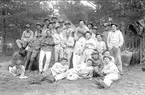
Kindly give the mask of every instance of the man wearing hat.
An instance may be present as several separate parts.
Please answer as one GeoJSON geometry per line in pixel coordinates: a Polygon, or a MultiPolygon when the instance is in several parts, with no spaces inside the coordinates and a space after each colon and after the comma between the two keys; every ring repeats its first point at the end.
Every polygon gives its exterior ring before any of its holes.
{"type": "Polygon", "coordinates": [[[30,25],[28,23],[25,27],[26,29],[22,34],[21,41],[20,39],[16,40],[16,42],[19,48],[20,48],[24,47],[24,49],[33,38],[34,34],[32,30],[30,30],[30,25]]]}
{"type": "Polygon", "coordinates": [[[118,25],[116,24],[111,24],[112,29],[109,33],[107,39],[107,41],[108,47],[112,55],[115,59],[115,62],[120,72],[120,74],[124,73],[122,71],[122,66],[121,53],[120,49],[124,42],[124,40],[123,35],[121,31],[117,29],[118,25]]]}
{"type": "Polygon", "coordinates": [[[47,34],[48,29],[48,25],[50,22],[48,18],[47,18],[45,19],[44,20],[44,24],[42,30],[42,35],[44,38],[47,34]]]}
{"type": "Polygon", "coordinates": [[[103,58],[104,66],[103,64],[102,74],[104,75],[104,79],[99,81],[98,81],[101,87],[102,86],[104,88],[109,88],[111,86],[112,82],[113,82],[119,79],[120,78],[118,69],[116,65],[114,64],[116,63],[111,62],[111,57],[109,56],[104,56],[103,58]]]}
{"type": "Polygon", "coordinates": [[[58,18],[54,16],[54,17],[51,18],[51,21],[55,23],[54,27],[55,25],[55,27],[59,26],[58,18]]]}
{"type": "Polygon", "coordinates": [[[42,24],[38,22],[36,24],[36,30],[34,36],[35,37],[39,36],[38,35],[38,34],[42,34],[42,24]]]}
{"type": "Polygon", "coordinates": [[[78,31],[75,36],[76,36],[76,40],[75,38],[76,42],[74,47],[73,58],[73,68],[77,67],[80,63],[82,54],[83,54],[83,52],[85,44],[84,32],[82,31],[78,31]]]}

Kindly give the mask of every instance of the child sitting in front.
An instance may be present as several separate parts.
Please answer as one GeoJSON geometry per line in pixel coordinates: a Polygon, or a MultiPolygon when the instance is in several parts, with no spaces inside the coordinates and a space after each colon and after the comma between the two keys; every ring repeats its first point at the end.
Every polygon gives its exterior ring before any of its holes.
{"type": "Polygon", "coordinates": [[[86,63],[83,63],[78,66],[78,67],[70,69],[68,72],[67,79],[70,80],[76,80],[80,78],[92,78],[93,74],[93,65],[92,67],[93,63],[92,59],[88,59],[86,63]]]}
{"type": "Polygon", "coordinates": [[[92,58],[94,64],[93,65],[94,70],[93,68],[93,77],[102,76],[101,69],[102,71],[103,63],[99,55],[99,52],[97,51],[95,51],[91,54],[92,58]]]}
{"type": "Polygon", "coordinates": [[[101,87],[102,86],[104,88],[109,88],[111,86],[112,82],[118,80],[119,78],[119,71],[116,65],[114,65],[116,64],[111,61],[111,57],[109,56],[105,56],[103,57],[104,65],[102,70],[103,76],[104,74],[104,79],[100,81],[98,81],[101,87]]]}
{"type": "Polygon", "coordinates": [[[45,76],[40,80],[43,81],[48,80],[50,82],[51,81],[52,82],[60,80],[66,77],[66,72],[68,69],[68,60],[65,58],[61,58],[61,61],[60,62],[56,62],[52,67],[45,72],[44,72],[43,76],[45,76]]]}
{"type": "Polygon", "coordinates": [[[25,67],[23,66],[21,61],[19,60],[17,60],[15,65],[13,66],[11,66],[8,68],[10,73],[14,76],[19,76],[19,78],[25,78],[26,77],[27,78],[25,75],[24,77],[25,72],[25,67]]]}

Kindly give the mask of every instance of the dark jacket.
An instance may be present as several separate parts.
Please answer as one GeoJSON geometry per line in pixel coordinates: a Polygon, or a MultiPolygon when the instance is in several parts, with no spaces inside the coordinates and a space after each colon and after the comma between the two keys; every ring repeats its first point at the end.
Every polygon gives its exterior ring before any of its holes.
{"type": "Polygon", "coordinates": [[[47,36],[44,38],[43,39],[41,42],[41,50],[46,51],[52,51],[54,47],[54,41],[52,37],[51,36],[47,36]]]}

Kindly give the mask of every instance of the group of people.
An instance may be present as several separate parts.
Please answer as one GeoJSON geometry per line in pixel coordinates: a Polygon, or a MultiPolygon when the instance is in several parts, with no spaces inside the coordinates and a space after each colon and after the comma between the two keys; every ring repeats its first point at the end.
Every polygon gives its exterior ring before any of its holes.
{"type": "Polygon", "coordinates": [[[65,78],[69,80],[76,80],[82,78],[87,78],[91,79],[93,77],[99,77],[97,76],[103,77],[102,80],[97,81],[97,82],[101,87],[108,88],[114,80],[118,80],[123,73],[122,70],[122,64],[120,52],[121,52],[120,49],[123,44],[124,41],[122,33],[118,28],[118,25],[116,24],[111,23],[111,24],[104,25],[104,32],[100,34],[100,33],[97,32],[97,27],[92,24],[93,23],[86,24],[84,21],[80,20],[79,25],[77,28],[72,27],[72,24],[68,21],[59,20],[57,17],[53,17],[50,19],[45,19],[43,24],[39,23],[36,24],[36,31],[34,32],[30,29],[30,25],[28,24],[26,25],[26,29],[23,33],[21,39],[16,40],[16,42],[19,48],[19,52],[16,52],[13,56],[12,63],[9,67],[9,72],[16,76],[24,76],[25,70],[31,71],[32,65],[33,65],[35,60],[38,60],[38,64],[39,72],[42,76],[43,77],[39,80],[41,81],[45,81],[46,80],[50,82],[52,82],[60,80],[65,78]],[[54,63],[52,67],[50,67],[50,63],[52,59],[53,57],[54,59],[54,63]]]}

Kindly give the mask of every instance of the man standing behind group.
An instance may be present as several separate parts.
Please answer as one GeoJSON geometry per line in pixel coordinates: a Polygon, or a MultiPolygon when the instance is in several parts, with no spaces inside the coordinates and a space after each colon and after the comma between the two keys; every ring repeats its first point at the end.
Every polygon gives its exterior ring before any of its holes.
{"type": "Polygon", "coordinates": [[[21,39],[16,40],[16,42],[19,48],[26,48],[26,47],[33,38],[34,33],[32,32],[34,31],[30,30],[30,25],[28,23],[25,27],[26,29],[22,34],[22,35],[21,39]]]}
{"type": "Polygon", "coordinates": [[[61,31],[61,29],[58,25],[58,27],[56,27],[56,34],[55,32],[53,36],[55,47],[55,62],[61,61],[60,60],[62,57],[62,49],[61,42],[62,44],[61,33],[60,35],[61,31]]]}
{"type": "Polygon", "coordinates": [[[105,30],[102,34],[102,38],[104,39],[101,39],[105,42],[106,46],[107,50],[108,49],[107,40],[108,34],[111,30],[111,25],[107,23],[104,24],[105,30]]]}
{"type": "Polygon", "coordinates": [[[50,22],[48,18],[47,17],[44,21],[42,32],[42,36],[45,37],[47,35],[48,27],[49,22],[50,22]]]}
{"type": "Polygon", "coordinates": [[[112,31],[109,32],[107,40],[108,47],[111,52],[111,53],[115,59],[115,62],[120,72],[120,74],[124,73],[122,71],[122,66],[121,53],[120,49],[124,42],[124,39],[121,31],[117,29],[118,25],[114,24],[112,24],[111,27],[112,27],[112,31]]]}
{"type": "Polygon", "coordinates": [[[84,21],[80,20],[79,26],[77,27],[76,32],[80,31],[81,32],[85,34],[86,31],[89,31],[89,28],[86,26],[84,21]]]}

